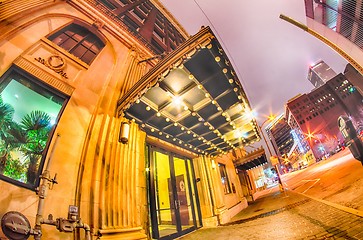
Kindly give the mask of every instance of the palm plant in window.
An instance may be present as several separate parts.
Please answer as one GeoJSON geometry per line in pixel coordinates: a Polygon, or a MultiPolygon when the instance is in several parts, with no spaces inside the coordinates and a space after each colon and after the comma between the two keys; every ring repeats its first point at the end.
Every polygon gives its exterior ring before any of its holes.
{"type": "Polygon", "coordinates": [[[27,183],[34,184],[36,179],[38,175],[39,163],[46,145],[51,127],[50,123],[51,119],[47,113],[42,111],[37,110],[31,112],[23,117],[20,124],[22,128],[25,132],[24,141],[20,149],[25,156],[29,165],[27,172],[27,183]]]}
{"type": "Polygon", "coordinates": [[[4,135],[4,143],[6,143],[6,148],[7,156],[6,160],[5,167],[2,174],[11,178],[24,182],[26,177],[25,176],[25,164],[21,161],[18,153],[22,144],[24,141],[25,132],[18,123],[14,122],[10,122],[7,129],[7,134],[4,135]]]}
{"type": "Polygon", "coordinates": [[[9,132],[13,123],[14,108],[9,104],[3,102],[1,95],[0,96],[0,174],[2,174],[4,170],[8,158],[9,158],[11,150],[13,149],[12,141],[9,141],[12,137],[10,133],[9,132]]]}

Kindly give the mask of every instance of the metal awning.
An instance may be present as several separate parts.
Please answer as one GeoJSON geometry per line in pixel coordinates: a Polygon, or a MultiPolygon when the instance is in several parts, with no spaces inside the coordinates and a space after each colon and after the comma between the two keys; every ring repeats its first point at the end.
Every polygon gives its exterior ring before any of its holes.
{"type": "Polygon", "coordinates": [[[237,166],[236,167],[237,169],[242,170],[249,170],[253,168],[261,166],[268,163],[267,160],[266,155],[264,154],[250,161],[244,163],[237,166]]]}
{"type": "Polygon", "coordinates": [[[193,152],[200,154],[216,155],[223,154],[234,148],[246,146],[260,140],[256,121],[252,115],[247,97],[225,52],[210,29],[206,27],[193,36],[162,60],[144,76],[138,82],[118,103],[119,116],[123,115],[127,118],[136,122],[148,134],[193,152]],[[140,92],[145,93],[140,96],[140,92]]]}
{"type": "Polygon", "coordinates": [[[250,152],[243,156],[237,159],[233,159],[235,168],[239,169],[240,170],[248,170],[265,164],[268,163],[265,151],[262,147],[256,149],[252,152],[250,152]]]}

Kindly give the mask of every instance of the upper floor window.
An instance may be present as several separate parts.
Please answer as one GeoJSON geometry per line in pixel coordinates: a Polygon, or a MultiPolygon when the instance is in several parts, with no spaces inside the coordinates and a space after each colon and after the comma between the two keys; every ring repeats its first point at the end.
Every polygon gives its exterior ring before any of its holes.
{"type": "Polygon", "coordinates": [[[91,64],[94,59],[102,49],[105,45],[102,40],[93,33],[87,29],[77,24],[71,24],[66,27],[62,29],[48,37],[48,39],[69,52],[83,61],[88,64],[91,64]]]}

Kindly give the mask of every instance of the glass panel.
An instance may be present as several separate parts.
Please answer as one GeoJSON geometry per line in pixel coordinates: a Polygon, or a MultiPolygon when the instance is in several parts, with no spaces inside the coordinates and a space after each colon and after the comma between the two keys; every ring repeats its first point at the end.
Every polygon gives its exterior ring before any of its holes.
{"type": "Polygon", "coordinates": [[[79,45],[75,48],[72,50],[72,54],[82,59],[83,54],[87,51],[87,47],[86,49],[82,44],[80,45],[79,45]]]}
{"type": "Polygon", "coordinates": [[[188,166],[189,178],[191,180],[192,180],[190,184],[191,186],[191,190],[193,199],[192,200],[194,207],[196,223],[197,228],[201,227],[199,216],[197,209],[198,209],[197,204],[197,198],[195,190],[195,186],[196,187],[193,180],[194,179],[192,170],[193,170],[192,166],[191,165],[191,161],[187,161],[188,166]]]}
{"type": "Polygon", "coordinates": [[[175,216],[175,203],[173,195],[173,187],[171,179],[169,160],[169,156],[165,154],[159,152],[155,152],[155,180],[155,190],[157,214],[159,232],[159,236],[161,237],[172,234],[177,232],[177,229],[175,216]]]}
{"type": "Polygon", "coordinates": [[[186,166],[185,162],[186,160],[174,157],[174,165],[176,182],[177,196],[178,197],[177,201],[180,214],[181,225],[183,230],[194,226],[193,221],[193,217],[191,205],[190,192],[188,181],[186,166]]]}
{"type": "Polygon", "coordinates": [[[231,193],[231,190],[229,181],[228,176],[226,170],[226,166],[224,164],[218,163],[221,177],[221,181],[224,189],[224,193],[227,194],[231,193]]]}
{"type": "Polygon", "coordinates": [[[55,123],[65,99],[59,97],[51,92],[32,82],[23,78],[22,76],[13,74],[4,81],[0,83],[0,175],[16,181],[28,184],[34,186],[39,176],[39,171],[44,150],[49,139],[49,134],[55,123]]]}
{"type": "Polygon", "coordinates": [[[87,51],[82,57],[82,59],[85,63],[90,64],[94,58],[95,58],[96,54],[90,51],[87,51]]]}
{"type": "Polygon", "coordinates": [[[60,46],[66,50],[68,51],[72,49],[77,43],[74,39],[68,38],[70,39],[68,39],[61,43],[62,44],[58,46],[60,46]]]}

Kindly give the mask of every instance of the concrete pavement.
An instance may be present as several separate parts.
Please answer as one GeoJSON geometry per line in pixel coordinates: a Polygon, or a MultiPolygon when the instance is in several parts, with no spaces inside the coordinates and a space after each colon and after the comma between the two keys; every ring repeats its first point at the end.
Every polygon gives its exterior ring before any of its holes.
{"type": "Polygon", "coordinates": [[[179,239],[182,240],[204,240],[209,239],[214,240],[257,239],[363,239],[363,218],[355,214],[348,212],[343,209],[325,203],[316,199],[310,198],[308,196],[289,191],[280,193],[276,187],[272,189],[268,189],[261,193],[262,195],[253,202],[249,203],[249,206],[238,214],[227,224],[213,228],[202,228],[179,239]]]}

